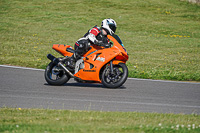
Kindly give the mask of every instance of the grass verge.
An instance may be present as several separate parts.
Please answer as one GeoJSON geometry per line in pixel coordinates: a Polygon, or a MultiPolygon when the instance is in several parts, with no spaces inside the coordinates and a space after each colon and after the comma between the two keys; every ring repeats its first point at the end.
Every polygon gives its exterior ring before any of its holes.
{"type": "Polygon", "coordinates": [[[148,113],[128,112],[107,112],[85,111],[77,111],[55,110],[38,109],[4,108],[0,108],[0,132],[30,132],[28,133],[37,132],[76,132],[80,133],[85,132],[89,133],[90,132],[105,132],[114,133],[118,132],[122,133],[131,132],[144,132],[153,133],[158,132],[156,133],[165,132],[179,132],[184,133],[189,132],[196,133],[200,132],[200,117],[199,115],[167,114],[148,113]]]}
{"type": "Polygon", "coordinates": [[[183,80],[200,81],[200,27],[199,23],[200,19],[200,9],[198,5],[192,4],[185,1],[173,0],[152,0],[148,1],[144,0],[92,0],[73,0],[75,1],[67,0],[36,0],[32,1],[22,0],[14,0],[10,1],[4,0],[0,0],[0,64],[6,64],[29,67],[40,68],[45,68],[49,61],[45,56],[49,53],[59,56],[50,48],[54,43],[74,45],[74,42],[84,35],[86,31],[95,25],[100,25],[102,20],[110,17],[116,20],[118,28],[116,33],[120,36],[124,44],[128,51],[130,57],[128,63],[129,73],[129,77],[156,79],[183,80]]]}

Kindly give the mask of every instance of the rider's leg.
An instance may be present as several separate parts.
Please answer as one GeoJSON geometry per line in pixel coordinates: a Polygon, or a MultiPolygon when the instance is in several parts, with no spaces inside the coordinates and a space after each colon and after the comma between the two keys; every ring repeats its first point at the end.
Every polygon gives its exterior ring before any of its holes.
{"type": "Polygon", "coordinates": [[[74,47],[75,51],[75,52],[71,57],[70,61],[70,65],[68,65],[72,68],[76,67],[75,66],[75,62],[83,56],[81,55],[83,55],[88,51],[89,45],[89,41],[87,39],[83,38],[80,39],[76,42],[74,47]]]}

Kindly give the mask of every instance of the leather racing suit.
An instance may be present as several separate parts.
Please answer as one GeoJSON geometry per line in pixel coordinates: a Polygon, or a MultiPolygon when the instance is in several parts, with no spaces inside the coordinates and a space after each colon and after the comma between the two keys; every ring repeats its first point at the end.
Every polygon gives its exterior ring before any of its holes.
{"type": "Polygon", "coordinates": [[[102,28],[96,26],[95,25],[92,29],[88,30],[88,32],[81,38],[76,42],[74,46],[75,50],[76,51],[74,55],[73,55],[76,60],[78,59],[88,51],[89,51],[90,47],[90,45],[94,45],[103,46],[107,45],[109,42],[108,37],[107,39],[107,35],[103,35],[102,28]]]}

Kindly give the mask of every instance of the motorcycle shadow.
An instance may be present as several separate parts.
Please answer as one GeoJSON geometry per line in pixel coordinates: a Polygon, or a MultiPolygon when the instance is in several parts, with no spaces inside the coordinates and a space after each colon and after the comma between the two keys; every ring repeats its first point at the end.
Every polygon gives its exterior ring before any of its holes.
{"type": "MultiPolygon", "coordinates": [[[[126,87],[122,85],[121,87],[117,88],[108,88],[102,85],[103,84],[93,83],[80,83],[77,82],[73,83],[66,83],[63,85],[62,86],[78,87],[82,87],[85,88],[83,87],[97,88],[111,89],[115,90],[113,89],[126,89],[126,87]]],[[[53,86],[48,84],[48,83],[43,84],[49,86],[53,86]]]]}

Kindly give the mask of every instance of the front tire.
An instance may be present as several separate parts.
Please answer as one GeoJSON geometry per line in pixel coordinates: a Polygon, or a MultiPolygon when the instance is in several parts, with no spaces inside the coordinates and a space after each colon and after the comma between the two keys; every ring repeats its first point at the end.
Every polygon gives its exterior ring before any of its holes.
{"type": "Polygon", "coordinates": [[[112,88],[117,88],[123,85],[127,79],[128,75],[128,70],[127,66],[123,63],[119,63],[118,65],[114,65],[113,68],[113,74],[111,74],[110,69],[110,67],[105,68],[102,74],[102,83],[105,87],[112,88]]]}
{"type": "Polygon", "coordinates": [[[57,86],[65,84],[70,78],[70,76],[66,74],[64,70],[60,67],[57,65],[56,65],[52,62],[50,62],[45,70],[44,77],[45,75],[45,80],[46,80],[48,84],[53,85],[57,85],[57,86]]]}

